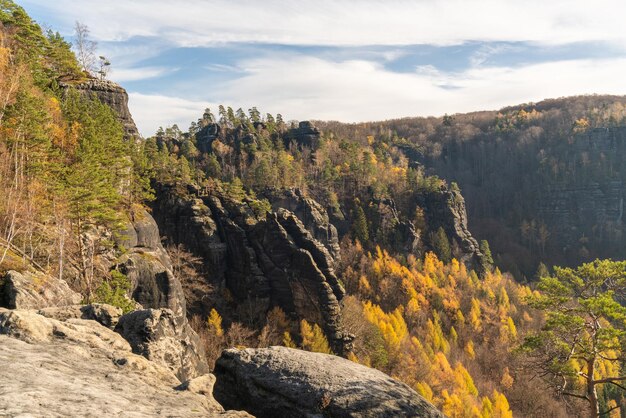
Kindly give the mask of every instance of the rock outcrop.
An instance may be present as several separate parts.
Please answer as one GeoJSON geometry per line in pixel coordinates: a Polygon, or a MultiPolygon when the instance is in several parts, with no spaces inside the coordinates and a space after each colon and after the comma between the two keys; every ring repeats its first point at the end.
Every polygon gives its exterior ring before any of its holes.
{"type": "Polygon", "coordinates": [[[36,312],[40,315],[61,321],[66,321],[70,319],[80,319],[93,320],[106,327],[112,329],[116,326],[122,314],[122,309],[106,304],[95,303],[87,305],[74,305],[59,307],[50,307],[41,309],[36,312]]]}
{"type": "Polygon", "coordinates": [[[198,336],[188,323],[185,295],[180,280],[173,275],[171,259],[161,244],[159,228],[151,215],[143,208],[135,208],[129,227],[119,236],[120,244],[131,247],[117,262],[116,268],[127,276],[131,283],[131,297],[145,309],[132,312],[121,317],[115,328],[130,342],[134,352],[167,367],[183,381],[203,374],[209,371],[204,352],[198,336]]]}
{"type": "Polygon", "coordinates": [[[280,347],[272,347],[265,349],[225,350],[217,361],[215,371],[217,379],[213,395],[223,406],[247,410],[258,417],[358,417],[419,417],[442,418],[442,413],[405,384],[398,382],[381,372],[335,356],[280,347]]]}
{"type": "Polygon", "coordinates": [[[64,280],[49,276],[45,274],[28,271],[21,272],[13,271],[9,271],[2,277],[0,277],[0,307],[12,309],[37,309],[54,306],[59,306],[74,305],[80,303],[82,299],[81,295],[73,291],[64,280]]]}
{"type": "Polygon", "coordinates": [[[368,209],[369,217],[372,223],[372,231],[374,240],[378,245],[404,255],[412,254],[416,255],[420,252],[422,245],[421,238],[415,227],[410,221],[402,220],[393,199],[374,199],[368,209]]]}
{"type": "Polygon", "coordinates": [[[212,398],[210,391],[213,376],[202,377],[183,384],[166,368],[132,353],[129,344],[118,334],[94,321],[72,318],[62,321],[37,314],[33,311],[0,309],[0,394],[0,414],[8,416],[36,416],[57,417],[78,416],[91,417],[112,416],[249,417],[248,413],[231,411],[227,412],[212,398]]]}
{"type": "Polygon", "coordinates": [[[288,149],[292,143],[301,149],[305,147],[312,150],[316,150],[319,146],[320,142],[320,131],[309,121],[300,121],[298,128],[289,129],[285,137],[285,145],[288,149]]]}
{"type": "Polygon", "coordinates": [[[144,308],[158,309],[163,308],[170,309],[181,323],[185,321],[186,313],[186,301],[180,281],[173,273],[171,259],[163,247],[160,240],[160,231],[153,217],[144,208],[138,208],[133,211],[132,219],[127,227],[118,238],[118,244],[129,249],[116,262],[116,268],[128,277],[131,283],[130,296],[144,308]]]}
{"type": "Polygon", "coordinates": [[[196,144],[198,150],[202,153],[208,153],[212,152],[212,143],[218,138],[221,129],[219,125],[215,123],[210,123],[202,128],[196,134],[196,144]]]}
{"type": "Polygon", "coordinates": [[[331,224],[326,210],[317,202],[313,199],[304,195],[300,189],[282,189],[268,188],[263,192],[262,196],[268,199],[271,204],[274,211],[281,209],[286,209],[294,213],[303,224],[313,237],[325,246],[334,260],[338,259],[340,255],[339,239],[337,229],[331,224]]]}
{"type": "Polygon", "coordinates": [[[487,264],[477,241],[472,235],[468,228],[467,221],[467,215],[464,198],[458,190],[450,189],[445,187],[438,190],[425,193],[422,197],[420,204],[424,209],[426,213],[429,230],[434,231],[441,227],[444,230],[450,241],[452,248],[454,257],[463,262],[470,268],[474,269],[481,273],[487,268],[487,264]]]}
{"type": "MultiPolygon", "coordinates": [[[[252,302],[260,312],[266,312],[276,305],[293,317],[317,323],[324,329],[334,350],[339,353],[343,353],[346,337],[339,326],[340,304],[344,291],[334,272],[334,260],[328,248],[314,237],[295,214],[282,208],[265,216],[257,216],[252,208],[252,201],[238,202],[215,193],[199,197],[179,193],[175,189],[162,187],[158,190],[154,210],[155,216],[164,233],[175,243],[184,245],[189,251],[203,259],[209,273],[208,281],[214,286],[227,288],[238,302],[252,302]]],[[[201,305],[203,301],[191,300],[190,305],[194,306],[201,305]]],[[[317,205],[311,204],[311,208],[319,209],[317,205]]],[[[321,216],[319,226],[325,223],[321,216]]],[[[332,230],[328,224],[326,231],[332,230]]]]}
{"type": "Polygon", "coordinates": [[[129,342],[134,353],[142,355],[148,359],[169,369],[182,381],[189,380],[209,372],[209,367],[206,361],[205,354],[198,336],[191,328],[186,320],[181,321],[178,315],[167,309],[147,309],[132,312],[123,316],[119,320],[115,330],[129,342]]]}
{"type": "Polygon", "coordinates": [[[124,128],[125,134],[127,138],[135,138],[139,136],[138,130],[133,119],[128,107],[128,95],[125,89],[116,83],[108,80],[102,80],[91,78],[84,82],[78,84],[60,83],[61,87],[66,88],[72,87],[87,97],[95,96],[98,100],[107,105],[115,111],[124,128]]]}

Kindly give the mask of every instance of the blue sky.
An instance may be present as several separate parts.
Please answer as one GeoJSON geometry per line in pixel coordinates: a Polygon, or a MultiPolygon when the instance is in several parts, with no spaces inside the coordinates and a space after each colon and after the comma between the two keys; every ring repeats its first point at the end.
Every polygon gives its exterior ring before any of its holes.
{"type": "Polygon", "coordinates": [[[177,123],[183,129],[200,116],[206,106],[216,108],[219,103],[245,109],[256,106],[263,112],[280,113],[287,119],[329,119],[350,122],[473,111],[576,94],[626,94],[626,3],[621,0],[568,1],[520,0],[319,0],[315,1],[275,0],[17,0],[35,19],[71,39],[75,20],[88,25],[101,53],[113,62],[110,77],[129,91],[131,111],[143,136],[152,135],[157,127],[177,123]]]}

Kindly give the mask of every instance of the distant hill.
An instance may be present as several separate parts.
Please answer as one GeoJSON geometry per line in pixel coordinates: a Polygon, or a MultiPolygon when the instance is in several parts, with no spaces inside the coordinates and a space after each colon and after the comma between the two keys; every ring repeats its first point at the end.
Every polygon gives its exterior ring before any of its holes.
{"type": "Polygon", "coordinates": [[[477,237],[490,242],[496,264],[518,276],[532,277],[539,263],[573,265],[599,257],[626,258],[626,250],[624,233],[623,198],[626,191],[626,155],[624,145],[626,138],[626,97],[590,95],[553,99],[503,108],[499,111],[488,111],[423,118],[407,118],[359,124],[343,124],[335,122],[317,122],[320,130],[361,141],[368,136],[403,150],[412,163],[423,165],[427,172],[458,183],[466,200],[470,228],[477,237]]]}

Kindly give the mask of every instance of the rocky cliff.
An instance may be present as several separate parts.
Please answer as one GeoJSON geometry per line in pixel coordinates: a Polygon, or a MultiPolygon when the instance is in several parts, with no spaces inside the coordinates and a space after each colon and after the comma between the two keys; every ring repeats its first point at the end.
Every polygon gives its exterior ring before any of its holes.
{"type": "Polygon", "coordinates": [[[128,95],[125,89],[116,83],[108,80],[101,80],[92,78],[78,84],[60,83],[61,87],[66,88],[72,87],[84,95],[90,97],[94,96],[103,103],[107,105],[116,112],[124,128],[127,138],[139,137],[139,133],[128,107],[128,95]]]}
{"type": "MultiPolygon", "coordinates": [[[[239,303],[252,302],[257,310],[263,314],[276,305],[296,319],[305,319],[323,327],[335,352],[342,353],[347,342],[339,324],[340,304],[344,291],[334,272],[334,260],[329,249],[336,252],[336,237],[332,237],[332,228],[319,212],[319,225],[313,217],[308,219],[309,227],[318,234],[323,229],[328,247],[316,239],[294,213],[282,208],[267,214],[255,214],[252,201],[238,202],[219,193],[198,197],[188,192],[181,193],[174,187],[160,186],[154,206],[154,214],[163,232],[172,242],[183,245],[206,262],[208,274],[207,280],[214,286],[226,288],[239,303]]],[[[200,310],[211,307],[203,305],[203,300],[191,300],[190,305],[200,310]]],[[[302,202],[298,203],[297,199],[292,203],[295,209],[314,208],[302,202]]]]}
{"type": "MultiPolygon", "coordinates": [[[[272,212],[266,214],[256,213],[258,201],[246,198],[242,201],[235,201],[222,192],[213,190],[208,193],[193,186],[175,186],[157,185],[157,198],[153,204],[153,213],[163,233],[171,243],[183,246],[204,261],[205,276],[182,280],[191,314],[206,316],[218,301],[207,296],[205,288],[227,289],[239,307],[248,302],[254,305],[259,317],[276,305],[294,319],[304,319],[322,326],[335,352],[342,353],[349,343],[339,324],[344,291],[334,270],[339,259],[339,234],[325,209],[298,189],[266,189],[258,196],[270,201],[272,212]]],[[[469,231],[464,201],[459,192],[445,188],[420,195],[418,204],[423,208],[431,231],[443,228],[451,241],[454,257],[481,273],[487,266],[478,244],[469,231]]],[[[367,206],[373,242],[396,253],[420,255],[429,248],[428,240],[424,240],[411,222],[402,218],[392,199],[372,200],[367,206]]]]}
{"type": "Polygon", "coordinates": [[[452,249],[452,255],[460,261],[465,263],[469,267],[481,272],[488,267],[484,256],[480,250],[478,243],[469,230],[468,225],[466,208],[464,199],[460,192],[451,188],[443,187],[439,190],[427,192],[421,195],[419,199],[420,205],[424,208],[428,223],[428,227],[431,231],[435,231],[441,227],[445,231],[447,236],[450,241],[452,249]]]}

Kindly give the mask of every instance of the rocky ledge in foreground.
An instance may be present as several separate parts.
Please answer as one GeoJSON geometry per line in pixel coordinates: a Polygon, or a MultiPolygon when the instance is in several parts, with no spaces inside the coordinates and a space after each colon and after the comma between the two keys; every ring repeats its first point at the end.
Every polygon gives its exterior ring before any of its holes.
{"type": "Polygon", "coordinates": [[[70,317],[63,321],[43,316],[33,311],[0,309],[0,416],[91,417],[113,416],[136,417],[251,417],[246,412],[224,411],[211,395],[214,379],[213,375],[204,375],[183,384],[167,368],[132,353],[130,345],[118,334],[94,321],[70,317]]]}
{"type": "Polygon", "coordinates": [[[280,347],[273,347],[264,349],[225,350],[216,364],[215,373],[217,380],[214,390],[214,396],[225,408],[244,409],[260,418],[279,417],[287,418],[306,417],[414,417],[441,418],[445,416],[437,409],[405,384],[398,382],[381,372],[336,356],[280,347]]]}

